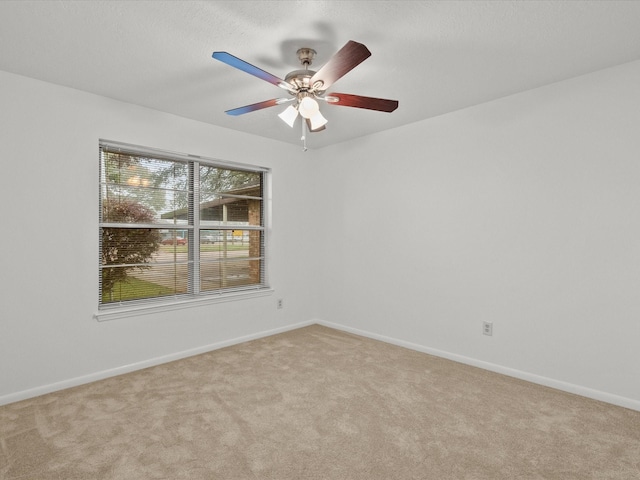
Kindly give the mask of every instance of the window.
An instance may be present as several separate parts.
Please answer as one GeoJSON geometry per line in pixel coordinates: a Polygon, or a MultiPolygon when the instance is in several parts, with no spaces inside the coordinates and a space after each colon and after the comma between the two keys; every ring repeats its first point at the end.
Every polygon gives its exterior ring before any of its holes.
{"type": "Polygon", "coordinates": [[[100,141],[100,198],[99,221],[100,232],[99,289],[99,309],[106,309],[113,306],[166,303],[170,300],[181,300],[267,289],[265,266],[265,222],[264,199],[266,168],[238,165],[111,142],[100,141]]]}

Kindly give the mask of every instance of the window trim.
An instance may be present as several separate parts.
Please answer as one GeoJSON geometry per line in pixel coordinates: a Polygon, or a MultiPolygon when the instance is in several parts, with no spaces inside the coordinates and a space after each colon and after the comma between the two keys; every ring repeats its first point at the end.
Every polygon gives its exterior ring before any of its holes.
{"type": "Polygon", "coordinates": [[[93,316],[98,322],[113,320],[148,314],[168,312],[173,311],[212,304],[269,296],[273,294],[274,289],[270,287],[257,287],[253,290],[248,290],[231,292],[207,294],[199,297],[195,297],[176,299],[169,301],[158,301],[157,303],[142,305],[122,305],[120,304],[96,311],[93,316]]]}
{"type": "MultiPolygon", "coordinates": [[[[270,255],[270,244],[269,239],[271,228],[271,168],[237,162],[226,161],[197,155],[187,154],[103,139],[99,139],[99,152],[104,148],[115,149],[138,156],[146,156],[163,160],[192,163],[196,161],[198,165],[219,167],[234,170],[245,170],[262,174],[262,215],[263,219],[261,227],[251,226],[242,229],[261,230],[263,237],[263,264],[262,282],[258,284],[243,286],[220,291],[189,293],[146,300],[139,303],[135,300],[102,304],[97,300],[98,307],[93,316],[97,321],[103,321],[153,313],[159,313],[209,304],[246,299],[271,295],[274,290],[270,287],[268,266],[270,255]]],[[[199,253],[199,242],[194,242],[195,248],[194,255],[199,253]]],[[[194,225],[187,225],[187,229],[194,229],[194,225]]],[[[199,208],[195,208],[196,212],[199,218],[199,208]]],[[[102,225],[99,221],[99,231],[102,225]]],[[[194,280],[200,275],[196,274],[194,280]]],[[[198,225],[198,229],[203,228],[198,225]]]]}

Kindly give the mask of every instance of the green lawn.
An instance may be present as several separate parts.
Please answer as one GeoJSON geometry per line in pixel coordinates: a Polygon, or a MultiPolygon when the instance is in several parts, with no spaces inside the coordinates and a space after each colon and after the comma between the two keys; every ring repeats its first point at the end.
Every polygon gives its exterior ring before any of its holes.
{"type": "MultiPolygon", "coordinates": [[[[173,289],[151,282],[137,278],[129,275],[126,281],[116,283],[111,293],[107,291],[103,290],[102,295],[102,304],[117,302],[172,295],[176,293],[173,289]]],[[[171,253],[187,253],[188,249],[187,245],[160,245],[160,252],[171,253]]],[[[222,250],[222,244],[205,244],[201,246],[201,252],[213,252],[222,250]]],[[[249,247],[248,244],[234,244],[230,242],[227,245],[227,251],[236,251],[243,250],[248,251],[249,247]]]]}
{"type": "Polygon", "coordinates": [[[133,277],[129,277],[126,281],[116,283],[110,297],[109,293],[103,290],[102,295],[102,303],[108,303],[152,297],[170,295],[175,294],[173,290],[163,286],[133,277]]]}

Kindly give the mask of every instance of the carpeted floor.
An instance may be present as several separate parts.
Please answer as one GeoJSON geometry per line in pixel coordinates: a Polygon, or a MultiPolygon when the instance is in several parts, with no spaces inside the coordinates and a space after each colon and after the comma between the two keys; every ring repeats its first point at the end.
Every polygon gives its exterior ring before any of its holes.
{"type": "Polygon", "coordinates": [[[315,325],[79,387],[0,407],[0,479],[43,480],[105,479],[276,480],[333,479],[356,480],[431,479],[563,479],[640,479],[640,412],[609,405],[413,351],[315,325]]]}

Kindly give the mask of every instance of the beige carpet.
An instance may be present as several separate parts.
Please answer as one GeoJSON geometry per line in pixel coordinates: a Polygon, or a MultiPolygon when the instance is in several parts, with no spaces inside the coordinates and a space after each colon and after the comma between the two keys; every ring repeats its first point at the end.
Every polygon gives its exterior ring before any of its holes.
{"type": "Polygon", "coordinates": [[[640,413],[569,394],[316,325],[95,383],[0,407],[0,479],[137,479],[249,479],[300,480],[307,479],[383,480],[402,479],[640,479],[640,413]]]}

